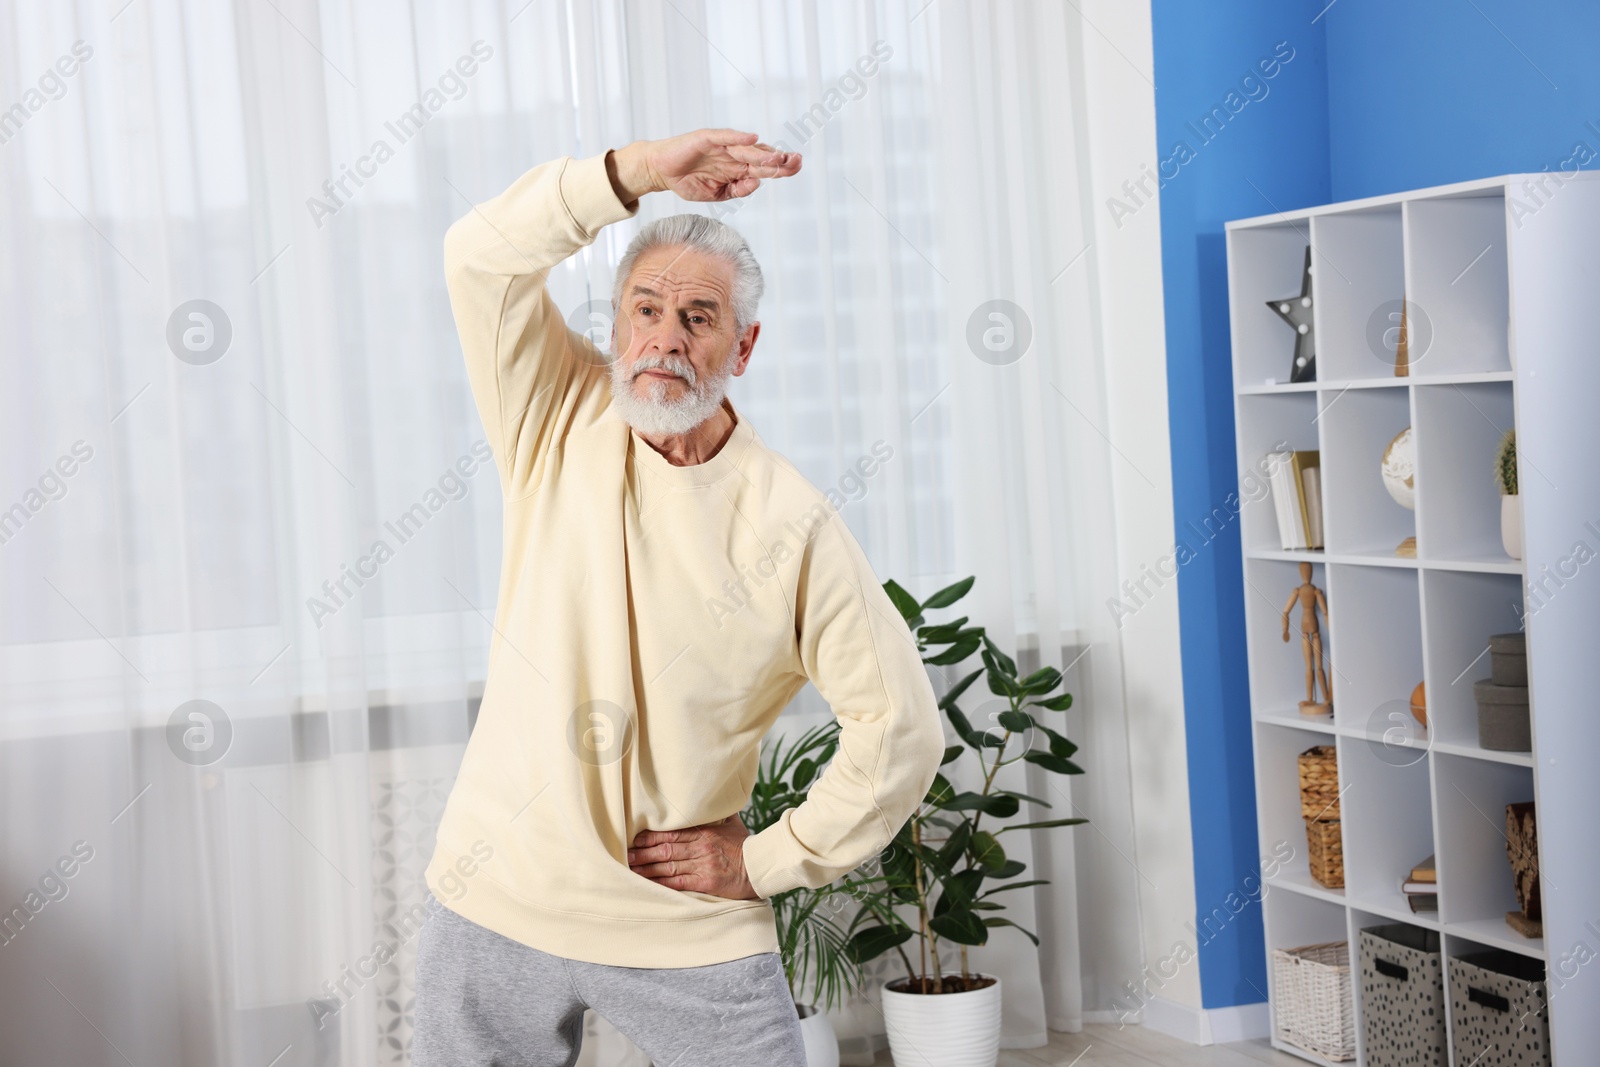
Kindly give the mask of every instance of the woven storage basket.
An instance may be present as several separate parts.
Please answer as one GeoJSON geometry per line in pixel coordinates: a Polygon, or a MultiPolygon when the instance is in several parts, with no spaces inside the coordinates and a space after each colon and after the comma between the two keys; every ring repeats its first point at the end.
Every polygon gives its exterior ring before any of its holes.
{"type": "Polygon", "coordinates": [[[1348,942],[1336,942],[1273,950],[1272,959],[1274,1034],[1280,1040],[1337,1062],[1355,1059],[1355,1023],[1348,942]]]}
{"type": "Polygon", "coordinates": [[[1299,754],[1298,760],[1302,810],[1302,816],[1309,819],[1334,820],[1341,818],[1336,756],[1334,745],[1319,745],[1299,754]]]}
{"type": "Polygon", "coordinates": [[[1311,876],[1324,887],[1332,889],[1342,889],[1344,885],[1344,872],[1342,848],[1342,822],[1338,819],[1314,820],[1306,817],[1305,824],[1307,833],[1309,868],[1311,876]]]}

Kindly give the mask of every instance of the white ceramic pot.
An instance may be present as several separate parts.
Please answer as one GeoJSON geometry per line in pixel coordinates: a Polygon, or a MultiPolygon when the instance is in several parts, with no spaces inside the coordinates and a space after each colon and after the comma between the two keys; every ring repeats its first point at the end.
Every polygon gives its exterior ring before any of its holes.
{"type": "Polygon", "coordinates": [[[807,1067],[840,1067],[840,1054],[837,1036],[826,1014],[812,1005],[799,1005],[800,1024],[805,1046],[807,1067]]]}
{"type": "Polygon", "coordinates": [[[886,984],[882,990],[882,1006],[892,1057],[896,1063],[928,1067],[995,1067],[998,1057],[1001,1022],[1001,985],[997,978],[993,984],[973,991],[941,994],[920,994],[894,991],[886,984]]]}
{"type": "Polygon", "coordinates": [[[1513,559],[1522,560],[1522,508],[1519,494],[1502,495],[1501,522],[1501,533],[1504,550],[1513,559]]]}

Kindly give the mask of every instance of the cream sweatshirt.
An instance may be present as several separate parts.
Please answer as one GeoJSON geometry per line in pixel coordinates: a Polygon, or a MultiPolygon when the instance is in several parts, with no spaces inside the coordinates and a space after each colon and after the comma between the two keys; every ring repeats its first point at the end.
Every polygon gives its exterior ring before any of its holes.
{"type": "Polygon", "coordinates": [[[504,498],[503,562],[485,692],[424,878],[442,904],[505,937],[565,958],[638,967],[694,967],[779,949],[770,896],[835,880],[885,847],[930,789],[945,745],[937,699],[908,629],[828,498],[762,440],[748,419],[724,400],[737,425],[716,456],[702,464],[674,467],[612,410],[607,359],[567,324],[544,286],[549,270],[594,240],[603,226],[635,216],[614,192],[601,155],[540,164],[453,224],[444,241],[447,283],[473,394],[494,454],[504,498]],[[717,821],[741,811],[752,793],[763,734],[809,678],[842,725],[837,754],[800,804],[742,846],[748,876],[761,900],[737,900],[668,888],[631,871],[625,851],[642,829],[668,830],[717,821]]]}

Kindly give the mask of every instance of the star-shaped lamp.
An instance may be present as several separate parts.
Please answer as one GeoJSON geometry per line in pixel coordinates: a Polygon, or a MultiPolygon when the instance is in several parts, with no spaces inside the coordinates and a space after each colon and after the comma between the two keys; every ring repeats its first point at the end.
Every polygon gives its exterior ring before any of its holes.
{"type": "Polygon", "coordinates": [[[1289,380],[1293,383],[1316,381],[1316,371],[1313,330],[1312,289],[1312,255],[1309,245],[1306,250],[1301,293],[1297,296],[1266,301],[1267,305],[1297,332],[1293,363],[1289,380]]]}

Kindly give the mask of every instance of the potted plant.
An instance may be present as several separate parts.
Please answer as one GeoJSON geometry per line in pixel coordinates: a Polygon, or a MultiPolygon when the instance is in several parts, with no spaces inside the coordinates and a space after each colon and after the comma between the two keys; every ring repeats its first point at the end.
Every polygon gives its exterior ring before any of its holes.
{"type": "Polygon", "coordinates": [[[1495,477],[1501,493],[1501,533],[1504,550],[1513,559],[1522,559],[1522,511],[1518,487],[1515,434],[1514,428],[1505,433],[1496,452],[1495,463],[1495,477]]]}
{"type": "MultiPolygon", "coordinates": [[[[837,918],[844,905],[837,883],[818,889],[799,887],[771,897],[785,974],[800,1019],[809,1067],[838,1067],[840,1060],[838,1039],[824,1011],[841,1004],[864,983],[860,964],[848,950],[848,934],[837,918]],[[810,988],[818,1003],[801,1002],[800,990],[810,988]]],[[[760,764],[750,803],[740,816],[752,834],[776,823],[784,811],[800,804],[807,789],[837,750],[840,727],[834,720],[808,730],[787,744],[781,738],[768,746],[760,764]]]]}
{"type": "Polygon", "coordinates": [[[843,889],[863,905],[849,925],[851,951],[861,965],[891,950],[899,952],[907,974],[882,986],[882,1006],[895,1061],[933,1067],[993,1067],[997,1059],[1001,1013],[999,978],[969,969],[967,949],[987,942],[992,930],[1014,926],[1037,945],[1038,937],[1004,916],[999,893],[1047,883],[1045,879],[1017,880],[1027,865],[1006,855],[1002,839],[1007,832],[1080,824],[1082,818],[1059,818],[1007,824],[1024,802],[1050,808],[1046,801],[996,786],[999,768],[1024,760],[1057,774],[1083,773],[1071,759],[1078,746],[1034,716],[1041,712],[1065,712],[1072,704],[1060,671],[1047,666],[1019,679],[1015,661],[965,617],[941,624],[926,624],[924,612],[953,605],[971,589],[972,577],[937,592],[920,604],[893,580],[883,586],[913,632],[925,663],[937,666],[958,665],[977,652],[984,665],[958,681],[939,702],[962,744],[947,747],[941,767],[973,751],[982,790],[958,791],[941,771],[920,806],[877,860],[845,877],[843,889]],[[1006,706],[987,724],[975,729],[957,702],[979,677],[1006,706]],[[959,970],[946,973],[940,950],[943,945],[959,946],[959,970]],[[916,937],[916,961],[904,945],[916,937]]]}

